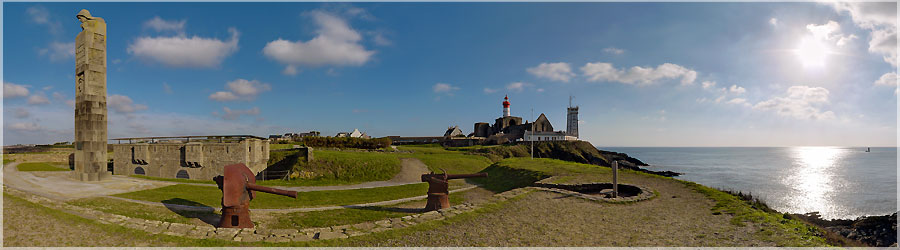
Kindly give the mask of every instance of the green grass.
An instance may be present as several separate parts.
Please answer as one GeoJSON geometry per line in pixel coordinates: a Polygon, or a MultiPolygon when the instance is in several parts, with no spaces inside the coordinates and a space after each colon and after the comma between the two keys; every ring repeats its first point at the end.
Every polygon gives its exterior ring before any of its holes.
{"type": "Polygon", "coordinates": [[[826,246],[826,239],[823,238],[824,232],[817,228],[806,224],[798,220],[791,219],[777,212],[767,212],[752,201],[745,201],[734,195],[698,184],[679,180],[687,186],[715,201],[716,205],[712,209],[714,213],[726,213],[733,216],[730,222],[736,226],[745,226],[749,221],[761,226],[754,234],[764,240],[774,242],[779,246],[826,246]]]}
{"type": "Polygon", "coordinates": [[[491,160],[481,155],[466,154],[461,151],[455,151],[447,150],[436,144],[429,144],[427,145],[401,146],[397,148],[405,151],[412,151],[415,153],[409,154],[403,154],[403,157],[417,158],[427,165],[430,170],[439,173],[444,169],[451,174],[477,173],[492,164],[491,160]]]}
{"type": "MultiPolygon", "coordinates": [[[[361,189],[324,191],[301,192],[296,199],[278,195],[256,192],[256,197],[251,203],[251,208],[270,208],[275,209],[305,207],[313,207],[337,205],[346,205],[359,204],[398,199],[417,196],[426,194],[427,188],[426,182],[406,185],[361,189]]],[[[179,184],[159,188],[120,194],[114,196],[131,199],[184,205],[216,207],[220,206],[222,194],[218,187],[179,184]]]]}
{"type": "Polygon", "coordinates": [[[4,156],[3,161],[3,165],[6,165],[10,163],[16,161],[12,159],[9,159],[4,156]]]}
{"type": "Polygon", "coordinates": [[[171,178],[155,177],[151,176],[139,175],[128,175],[131,177],[143,179],[162,181],[172,182],[185,183],[190,183],[211,184],[215,184],[215,182],[211,180],[195,180],[189,179],[171,178]]]}
{"type": "Polygon", "coordinates": [[[263,181],[259,184],[282,186],[312,186],[335,185],[344,185],[375,181],[388,181],[401,171],[401,164],[397,154],[374,152],[337,151],[329,150],[314,150],[313,155],[313,161],[309,163],[299,162],[295,170],[310,172],[316,177],[306,178],[298,178],[287,180],[273,180],[263,181]]]}
{"type": "Polygon", "coordinates": [[[24,163],[17,165],[18,170],[21,171],[71,171],[69,170],[71,169],[58,167],[47,163],[41,162],[38,162],[34,163],[24,163]]]}
{"type": "Polygon", "coordinates": [[[269,144],[270,150],[288,149],[289,149],[293,148],[293,144],[269,144]]]}
{"type": "Polygon", "coordinates": [[[155,220],[173,223],[178,223],[191,224],[194,218],[213,216],[219,216],[214,212],[175,211],[162,207],[158,207],[123,201],[110,198],[85,198],[69,202],[69,204],[89,208],[108,213],[121,215],[134,218],[138,218],[150,220],[155,220]]]}
{"type": "Polygon", "coordinates": [[[609,169],[593,165],[570,162],[552,159],[544,159],[540,158],[536,159],[524,158],[509,158],[493,164],[481,172],[489,173],[487,178],[482,178],[472,179],[472,181],[478,183],[484,188],[496,192],[501,192],[529,185],[540,180],[553,176],[560,176],[556,178],[571,178],[570,176],[578,174],[591,174],[595,175],[611,173],[609,169]]]}

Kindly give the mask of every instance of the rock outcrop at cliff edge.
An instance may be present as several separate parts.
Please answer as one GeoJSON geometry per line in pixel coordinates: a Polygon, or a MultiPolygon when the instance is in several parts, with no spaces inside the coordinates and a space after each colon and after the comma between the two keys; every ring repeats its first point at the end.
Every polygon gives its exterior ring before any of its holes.
{"type": "Polygon", "coordinates": [[[854,220],[840,219],[830,220],[822,219],[818,212],[803,214],[791,214],[801,219],[852,240],[856,240],[869,246],[878,247],[883,247],[896,246],[897,242],[897,212],[891,215],[875,216],[866,216],[858,218],[854,220]]]}
{"type": "MultiPolygon", "coordinates": [[[[640,167],[649,165],[635,158],[629,156],[623,153],[599,150],[589,142],[585,141],[547,141],[545,142],[534,142],[534,156],[541,158],[549,158],[607,167],[611,167],[610,161],[620,161],[619,167],[647,173],[670,177],[680,175],[680,173],[669,171],[654,171],[642,168],[640,167]]],[[[516,157],[527,157],[531,156],[531,142],[520,142],[516,144],[482,148],[473,150],[474,153],[481,154],[495,161],[505,158],[516,157]]]]}

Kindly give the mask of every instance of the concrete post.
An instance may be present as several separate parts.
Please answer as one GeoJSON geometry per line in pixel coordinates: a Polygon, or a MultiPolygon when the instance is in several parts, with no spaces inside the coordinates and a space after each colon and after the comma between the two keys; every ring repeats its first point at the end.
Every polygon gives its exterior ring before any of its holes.
{"type": "Polygon", "coordinates": [[[617,197],[618,193],[618,178],[617,174],[618,168],[618,161],[613,161],[612,167],[613,173],[613,193],[612,197],[615,198],[617,197]]]}

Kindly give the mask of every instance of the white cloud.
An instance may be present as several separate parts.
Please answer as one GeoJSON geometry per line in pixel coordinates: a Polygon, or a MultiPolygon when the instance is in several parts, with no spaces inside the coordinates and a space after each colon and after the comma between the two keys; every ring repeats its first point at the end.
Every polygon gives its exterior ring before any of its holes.
{"type": "Polygon", "coordinates": [[[898,84],[897,74],[895,72],[891,72],[883,75],[877,80],[874,83],[874,85],[879,86],[897,86],[898,84]]]}
{"type": "Polygon", "coordinates": [[[34,122],[22,122],[18,123],[14,123],[4,127],[9,128],[17,131],[32,132],[39,131],[43,129],[43,128],[36,123],[34,122]]]}
{"type": "Polygon", "coordinates": [[[148,109],[146,105],[134,104],[131,98],[127,96],[113,94],[115,95],[110,95],[107,99],[107,106],[112,110],[119,113],[124,114],[128,114],[148,109]]]}
{"type": "Polygon", "coordinates": [[[32,95],[27,99],[27,103],[30,105],[38,105],[49,104],[50,102],[49,100],[43,92],[40,92],[33,95],[32,95]]]}
{"type": "Polygon", "coordinates": [[[530,84],[522,82],[514,82],[506,85],[506,89],[510,91],[512,91],[521,92],[525,87],[530,85],[530,84]]]}
{"type": "Polygon", "coordinates": [[[726,103],[729,104],[744,105],[749,106],[749,104],[745,98],[734,98],[730,100],[726,103]]]}
{"type": "Polygon", "coordinates": [[[75,54],[75,43],[73,42],[69,43],[51,42],[47,48],[43,48],[38,51],[38,55],[47,56],[52,62],[61,61],[74,58],[75,54]]]}
{"type": "Polygon", "coordinates": [[[164,93],[168,94],[172,94],[175,92],[170,88],[172,87],[165,82],[163,84],[163,89],[164,93]]]}
{"type": "Polygon", "coordinates": [[[588,63],[580,69],[589,81],[602,81],[617,82],[629,84],[638,84],[645,85],[654,83],[659,80],[681,78],[681,84],[688,85],[693,83],[697,76],[697,72],[676,64],[666,63],[660,65],[655,68],[645,68],[637,66],[632,67],[628,70],[615,68],[611,63],[596,62],[598,63],[588,63]]]}
{"type": "Polygon", "coordinates": [[[26,118],[30,116],[30,114],[28,110],[22,107],[18,107],[13,110],[14,116],[14,117],[19,118],[26,118]]]}
{"type": "Polygon", "coordinates": [[[223,107],[224,113],[221,114],[217,112],[213,112],[214,116],[220,117],[225,120],[236,120],[240,118],[240,116],[245,115],[255,116],[260,114],[260,111],[258,107],[255,107],[251,109],[243,110],[233,110],[227,107],[223,107]]]}
{"type": "Polygon", "coordinates": [[[826,23],[821,25],[809,24],[806,27],[814,38],[824,41],[830,41],[834,42],[838,47],[843,46],[854,39],[859,38],[853,34],[847,35],[842,34],[840,25],[834,21],[829,21],[826,23]]]}
{"type": "Polygon", "coordinates": [[[20,97],[24,97],[29,95],[29,91],[25,85],[20,85],[8,82],[4,82],[3,85],[3,95],[4,99],[7,99],[20,97]]]}
{"type": "Polygon", "coordinates": [[[296,66],[291,65],[287,65],[283,71],[282,70],[282,74],[286,75],[290,75],[293,76],[298,74],[298,70],[297,70],[296,66]]]}
{"type": "Polygon", "coordinates": [[[260,93],[271,90],[270,85],[256,80],[249,81],[244,79],[236,79],[236,80],[226,83],[226,88],[230,91],[222,91],[216,92],[209,96],[210,99],[218,101],[228,101],[241,100],[250,101],[255,99],[260,93]]]}
{"type": "Polygon", "coordinates": [[[538,93],[543,92],[546,91],[542,88],[539,88],[535,90],[537,91],[535,92],[540,92],[538,93]]]}
{"type": "Polygon", "coordinates": [[[65,104],[71,107],[72,108],[76,107],[75,106],[75,100],[69,99],[71,100],[67,100],[66,99],[65,104]]]}
{"type": "Polygon", "coordinates": [[[626,52],[625,51],[625,50],[612,47],[608,47],[603,49],[603,51],[607,53],[616,55],[620,55],[626,52]]]}
{"type": "Polygon", "coordinates": [[[753,108],[759,110],[772,111],[781,116],[805,120],[807,119],[822,120],[832,119],[836,117],[832,111],[822,111],[818,106],[829,103],[828,97],[830,92],[826,89],[821,87],[797,86],[792,86],[787,91],[787,95],[783,97],[777,97],[755,104],[753,108]]]}
{"type": "Polygon", "coordinates": [[[158,32],[167,31],[173,31],[183,35],[185,28],[186,20],[174,21],[176,20],[165,20],[157,16],[152,19],[145,21],[143,25],[146,28],[150,28],[158,32]]]}
{"type": "Polygon", "coordinates": [[[556,81],[568,82],[576,74],[572,72],[570,64],[562,62],[556,63],[542,63],[536,67],[528,68],[526,71],[538,77],[556,81]]]}
{"type": "Polygon", "coordinates": [[[50,14],[48,10],[42,6],[34,6],[26,9],[26,12],[34,23],[46,25],[49,33],[56,35],[56,34],[60,34],[62,30],[62,26],[61,22],[52,20],[50,14]]]}
{"type": "Polygon", "coordinates": [[[457,90],[460,88],[444,83],[436,83],[433,87],[433,92],[436,93],[447,93],[451,95],[453,91],[457,90]]]}
{"type": "Polygon", "coordinates": [[[714,81],[705,81],[701,83],[703,89],[708,89],[713,88],[715,87],[717,83],[714,81]]]}
{"type": "Polygon", "coordinates": [[[830,5],[840,14],[847,12],[855,24],[860,27],[870,31],[869,52],[883,55],[884,61],[897,68],[897,2],[870,3],[858,2],[834,2],[830,5]]]}
{"type": "Polygon", "coordinates": [[[769,24],[773,26],[777,26],[778,24],[778,19],[774,17],[773,17],[769,20],[769,24]]]}
{"type": "Polygon", "coordinates": [[[746,92],[746,89],[742,87],[736,85],[732,85],[729,89],[730,92],[738,95],[742,94],[746,92]]]}
{"type": "Polygon", "coordinates": [[[144,59],[158,62],[171,67],[184,67],[207,68],[219,66],[225,58],[238,50],[238,42],[239,32],[234,28],[228,28],[231,37],[226,41],[210,38],[206,38],[195,36],[189,38],[183,35],[168,37],[138,37],[135,42],[129,45],[127,51],[131,54],[144,59]]]}
{"type": "Polygon", "coordinates": [[[353,65],[357,66],[365,64],[375,52],[365,49],[359,42],[362,38],[360,33],[350,27],[346,21],[332,14],[320,11],[313,11],[311,15],[318,28],[316,37],[308,41],[290,41],[279,38],[266,44],[262,52],[270,58],[291,67],[303,65],[312,66],[334,65],[338,66],[353,65]]]}
{"type": "Polygon", "coordinates": [[[379,46],[389,46],[393,44],[393,42],[389,39],[385,37],[385,35],[381,32],[371,32],[372,38],[374,43],[379,46]]]}
{"type": "Polygon", "coordinates": [[[498,91],[498,89],[485,88],[483,89],[484,93],[489,94],[494,93],[498,91]]]}

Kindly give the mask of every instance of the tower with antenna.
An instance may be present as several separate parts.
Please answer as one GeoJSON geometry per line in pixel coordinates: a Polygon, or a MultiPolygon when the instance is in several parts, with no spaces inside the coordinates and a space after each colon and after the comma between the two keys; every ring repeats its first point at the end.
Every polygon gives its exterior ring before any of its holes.
{"type": "Polygon", "coordinates": [[[579,107],[573,104],[575,97],[570,95],[569,101],[569,105],[567,109],[567,129],[566,133],[571,136],[578,138],[578,113],[579,107]]]}

